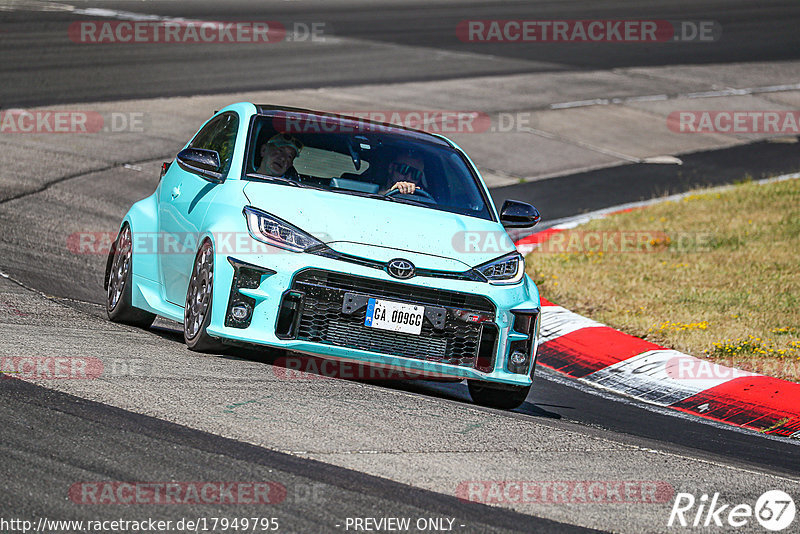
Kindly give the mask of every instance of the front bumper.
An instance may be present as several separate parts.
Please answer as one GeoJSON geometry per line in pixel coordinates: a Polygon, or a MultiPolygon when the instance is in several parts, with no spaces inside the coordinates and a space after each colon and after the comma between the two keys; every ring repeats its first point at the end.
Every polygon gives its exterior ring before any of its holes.
{"type": "Polygon", "coordinates": [[[494,286],[487,283],[419,276],[400,282],[381,271],[310,254],[277,251],[273,254],[248,255],[236,258],[218,254],[215,260],[214,304],[208,334],[230,341],[278,347],[320,357],[385,366],[405,372],[441,377],[474,379],[516,386],[529,386],[535,361],[539,319],[539,296],[535,286],[526,275],[521,283],[513,286],[494,286]],[[421,335],[390,332],[364,326],[366,296],[427,306],[421,335]],[[235,304],[251,310],[245,322],[233,319],[230,309],[235,304]],[[522,368],[509,362],[510,353],[526,351],[529,358],[522,368]]]}

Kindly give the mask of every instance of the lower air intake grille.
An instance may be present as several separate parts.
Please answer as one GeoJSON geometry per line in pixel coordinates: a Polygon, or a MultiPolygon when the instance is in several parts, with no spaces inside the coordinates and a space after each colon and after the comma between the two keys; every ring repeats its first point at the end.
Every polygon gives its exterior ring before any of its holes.
{"type": "Polygon", "coordinates": [[[459,366],[475,367],[483,324],[492,328],[495,315],[494,304],[485,297],[378,280],[312,269],[298,273],[291,288],[305,296],[297,330],[297,339],[319,343],[459,366]],[[366,306],[344,314],[342,307],[345,294],[358,294],[363,296],[440,308],[445,308],[446,320],[436,328],[426,315],[420,335],[388,331],[365,326],[366,306]]]}

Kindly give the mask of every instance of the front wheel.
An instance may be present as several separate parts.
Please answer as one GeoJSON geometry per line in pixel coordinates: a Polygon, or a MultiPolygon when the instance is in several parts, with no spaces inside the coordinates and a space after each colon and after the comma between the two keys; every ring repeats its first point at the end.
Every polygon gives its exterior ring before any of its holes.
{"type": "Polygon", "coordinates": [[[196,256],[187,292],[184,316],[184,340],[189,349],[198,352],[210,352],[222,350],[224,346],[220,341],[208,335],[206,330],[211,318],[213,294],[213,247],[210,241],[206,240],[201,246],[196,256]]]}
{"type": "Polygon", "coordinates": [[[106,306],[107,316],[111,321],[144,328],[150,327],[156,318],[155,314],[136,308],[132,307],[132,269],[133,251],[130,226],[126,223],[121,230],[111,248],[108,260],[108,275],[106,280],[107,292],[106,306]]]}
{"type": "Polygon", "coordinates": [[[468,380],[468,386],[470,394],[474,402],[479,405],[493,408],[509,410],[517,408],[523,404],[530,392],[531,386],[506,386],[505,388],[494,386],[488,383],[476,380],[468,380]]]}

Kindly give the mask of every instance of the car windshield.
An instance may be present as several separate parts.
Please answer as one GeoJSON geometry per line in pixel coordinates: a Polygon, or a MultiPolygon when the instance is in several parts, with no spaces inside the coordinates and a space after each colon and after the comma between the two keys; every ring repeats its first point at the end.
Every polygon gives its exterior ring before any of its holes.
{"type": "Polygon", "coordinates": [[[492,215],[479,181],[463,156],[442,140],[423,134],[386,126],[328,116],[282,113],[278,115],[257,115],[252,125],[245,168],[245,179],[271,181],[282,184],[317,188],[381,200],[401,202],[438,210],[492,220],[492,215]],[[409,193],[407,186],[400,190],[399,182],[414,184],[413,193],[409,193]]]}

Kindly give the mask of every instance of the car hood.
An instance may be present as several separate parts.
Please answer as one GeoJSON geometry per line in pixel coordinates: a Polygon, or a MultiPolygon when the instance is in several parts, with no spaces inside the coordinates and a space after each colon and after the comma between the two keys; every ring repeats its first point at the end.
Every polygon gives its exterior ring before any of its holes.
{"type": "Polygon", "coordinates": [[[335,250],[385,262],[405,252],[428,256],[428,260],[417,264],[422,258],[407,257],[419,266],[458,270],[475,266],[516,250],[500,223],[427,208],[346,194],[267,183],[249,182],[244,188],[244,194],[252,206],[277,216],[313,235],[335,250]]]}

